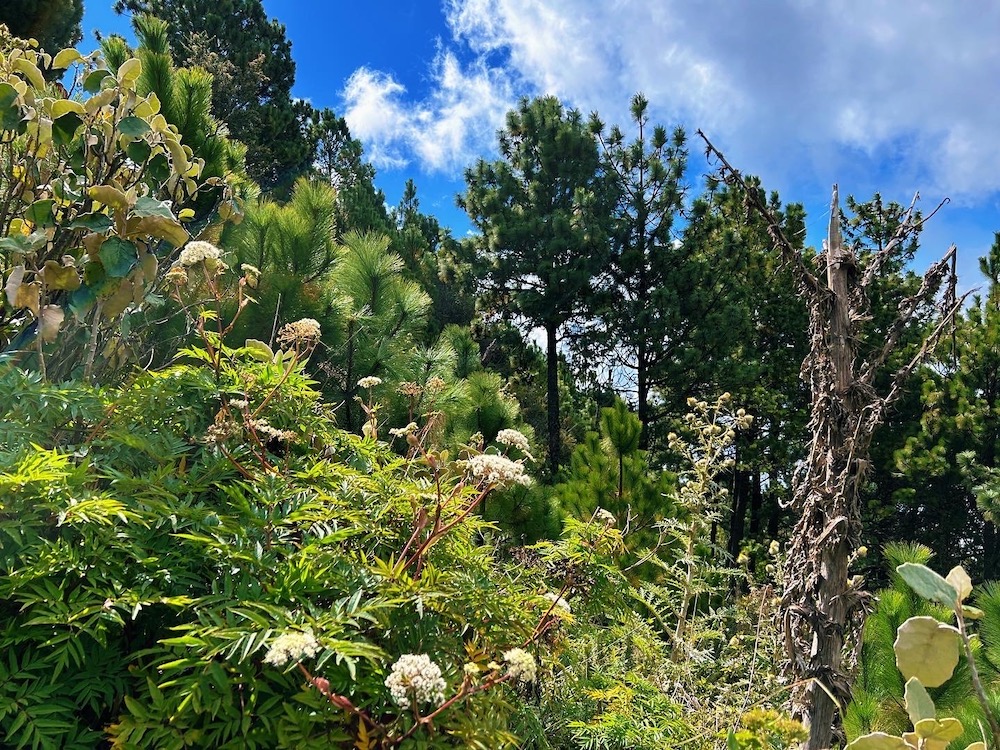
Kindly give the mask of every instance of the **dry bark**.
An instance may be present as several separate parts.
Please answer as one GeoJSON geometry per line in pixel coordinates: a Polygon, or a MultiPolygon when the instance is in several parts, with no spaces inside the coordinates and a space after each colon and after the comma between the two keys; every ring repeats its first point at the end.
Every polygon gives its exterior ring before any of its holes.
{"type": "Polygon", "coordinates": [[[851,699],[853,654],[859,640],[868,596],[859,580],[849,578],[849,564],[860,543],[861,521],[859,489],[869,468],[869,450],[873,434],[901,393],[905,380],[929,354],[952,321],[965,298],[956,299],[954,274],[950,272],[955,246],[927,271],[919,291],[902,301],[884,342],[867,361],[857,362],[856,345],[860,322],[867,319],[870,288],[896,251],[920,227],[911,204],[893,238],[860,269],[853,250],[842,244],[838,189],[834,185],[829,233],[824,250],[815,260],[814,268],[826,271],[822,281],[788,239],[761,196],[701,133],[709,155],[718,161],[722,179],[745,192],[748,205],[765,220],[776,249],[795,273],[799,295],[808,305],[810,349],[800,372],[811,388],[810,442],[807,455],[795,468],[791,506],[798,517],[788,553],[782,605],[787,662],[784,669],[792,684],[791,711],[811,732],[803,748],[823,750],[841,737],[841,711],[851,699]],[[914,357],[892,374],[884,394],[876,391],[875,380],[898,345],[901,334],[912,322],[922,319],[931,305],[937,322],[914,357]],[[938,295],[948,280],[942,300],[938,295]]]}

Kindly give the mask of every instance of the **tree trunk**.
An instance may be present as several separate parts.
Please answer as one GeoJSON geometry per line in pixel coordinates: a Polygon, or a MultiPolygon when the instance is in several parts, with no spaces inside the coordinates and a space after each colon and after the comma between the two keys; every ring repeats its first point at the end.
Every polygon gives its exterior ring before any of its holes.
{"type": "Polygon", "coordinates": [[[754,468],[752,475],[752,483],[749,524],[749,533],[752,535],[758,534],[760,530],[763,501],[761,472],[759,468],[754,468]]]}
{"type": "Polygon", "coordinates": [[[840,225],[838,193],[834,186],[827,252],[827,287],[830,293],[823,310],[814,308],[810,315],[819,317],[814,327],[811,358],[812,400],[810,460],[795,492],[803,514],[796,528],[788,564],[791,586],[786,592],[785,607],[797,607],[801,613],[800,627],[812,637],[808,651],[801,650],[794,656],[803,662],[796,671],[806,680],[793,694],[793,707],[809,731],[808,750],[828,749],[841,722],[836,703],[846,706],[851,697],[850,682],[843,665],[844,637],[850,628],[852,598],[848,589],[848,568],[850,553],[860,533],[860,511],[857,501],[857,459],[866,457],[871,432],[859,430],[864,404],[855,403],[854,354],[851,337],[849,276],[854,270],[853,255],[843,247],[840,225]]]}
{"type": "Polygon", "coordinates": [[[767,220],[769,233],[783,259],[792,269],[809,310],[810,349],[801,371],[811,388],[810,440],[807,457],[794,469],[792,507],[799,514],[784,567],[785,585],[781,603],[787,656],[785,672],[792,685],[791,712],[809,728],[806,750],[826,750],[841,733],[841,720],[836,705],[846,706],[851,696],[850,664],[845,664],[844,647],[860,637],[867,594],[847,582],[850,554],[860,542],[861,520],[859,488],[868,469],[871,438],[917,366],[926,359],[965,300],[955,294],[955,279],[948,269],[955,252],[954,246],[925,272],[920,289],[901,303],[883,343],[874,342],[874,353],[854,369],[854,325],[868,314],[872,283],[884,274],[888,264],[917,232],[922,221],[911,205],[888,242],[867,259],[863,274],[857,273],[853,251],[843,248],[837,185],[832,190],[829,237],[825,253],[816,259],[827,264],[826,284],[813,274],[805,257],[786,237],[780,220],[763,200],[763,192],[748,183],[699,130],[710,154],[718,158],[723,178],[742,187],[752,208],[767,220]],[[875,377],[885,370],[902,331],[913,322],[924,323],[926,307],[934,303],[945,280],[951,280],[937,310],[937,322],[914,356],[890,374],[890,385],[884,395],[875,390],[875,377]]]}
{"type": "Polygon", "coordinates": [[[731,558],[735,560],[739,554],[745,534],[746,520],[750,487],[750,476],[748,470],[736,468],[734,472],[728,544],[727,550],[731,558]]]}
{"type": "Polygon", "coordinates": [[[561,448],[558,367],[557,334],[557,325],[553,323],[546,323],[547,351],[547,414],[549,467],[553,481],[559,469],[561,448]]]}
{"type": "Polygon", "coordinates": [[[648,367],[646,360],[647,354],[647,345],[645,339],[641,338],[638,343],[637,350],[637,415],[641,424],[640,442],[639,447],[643,450],[649,450],[649,409],[648,400],[649,396],[648,367]]]}

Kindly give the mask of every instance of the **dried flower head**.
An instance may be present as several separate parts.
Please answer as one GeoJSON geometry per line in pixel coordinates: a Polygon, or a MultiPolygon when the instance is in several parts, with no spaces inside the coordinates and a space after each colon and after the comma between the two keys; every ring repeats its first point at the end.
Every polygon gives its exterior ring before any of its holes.
{"type": "Polygon", "coordinates": [[[407,381],[400,384],[397,388],[397,392],[400,394],[411,398],[419,396],[423,391],[422,387],[416,383],[407,381]]]}
{"type": "Polygon", "coordinates": [[[320,645],[314,636],[309,632],[289,631],[280,635],[272,643],[263,661],[276,667],[281,667],[293,661],[297,662],[305,658],[313,657],[318,653],[320,645]]]}
{"type": "Polygon", "coordinates": [[[426,390],[431,393],[437,393],[443,390],[446,386],[445,381],[439,377],[435,376],[428,379],[426,386],[426,390]]]}
{"type": "Polygon", "coordinates": [[[444,692],[447,686],[440,669],[426,654],[404,654],[392,665],[390,673],[384,683],[389,690],[393,700],[400,708],[408,709],[414,699],[417,704],[441,704],[444,700],[444,692]]]}
{"type": "Polygon", "coordinates": [[[191,241],[181,252],[178,261],[180,265],[186,268],[194,265],[200,262],[206,262],[206,266],[212,265],[212,271],[221,257],[221,252],[219,248],[208,242],[204,241],[191,241]]]}
{"type": "Polygon", "coordinates": [[[606,526],[615,526],[617,522],[615,515],[609,511],[603,508],[598,508],[594,514],[594,521],[595,521],[606,526]]]}
{"type": "Polygon", "coordinates": [[[175,266],[168,270],[164,277],[167,282],[180,286],[187,286],[189,279],[187,272],[183,266],[175,266]]]}
{"type": "Polygon", "coordinates": [[[507,665],[507,673],[513,680],[524,683],[530,683],[535,680],[537,672],[537,668],[535,660],[533,656],[522,648],[514,648],[505,652],[503,656],[504,661],[507,665]]]}
{"type": "Polygon", "coordinates": [[[277,340],[280,346],[313,346],[320,340],[321,332],[320,324],[315,319],[305,318],[285,325],[278,332],[277,340]]]}

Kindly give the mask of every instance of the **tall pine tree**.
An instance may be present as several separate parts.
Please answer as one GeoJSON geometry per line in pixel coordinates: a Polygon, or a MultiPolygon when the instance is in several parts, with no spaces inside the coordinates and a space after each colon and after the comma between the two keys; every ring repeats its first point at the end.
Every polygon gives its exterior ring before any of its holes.
{"type": "Polygon", "coordinates": [[[577,110],[566,110],[554,96],[524,100],[508,114],[506,126],[499,134],[500,159],[492,162],[481,160],[466,172],[467,192],[458,200],[481,233],[481,248],[487,264],[486,281],[495,299],[508,306],[530,327],[539,327],[545,330],[547,366],[547,405],[548,465],[553,474],[559,469],[561,454],[558,363],[558,343],[565,325],[577,315],[586,296],[591,292],[594,278],[606,265],[610,189],[602,171],[597,144],[577,110]]]}

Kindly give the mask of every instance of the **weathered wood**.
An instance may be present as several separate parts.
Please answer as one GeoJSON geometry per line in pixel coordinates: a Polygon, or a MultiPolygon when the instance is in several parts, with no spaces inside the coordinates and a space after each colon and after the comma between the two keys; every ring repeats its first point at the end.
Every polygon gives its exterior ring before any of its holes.
{"type": "Polygon", "coordinates": [[[855,346],[860,322],[866,319],[869,285],[886,266],[891,256],[923,223],[915,215],[912,202],[891,242],[869,258],[859,278],[857,257],[842,242],[838,186],[833,187],[830,224],[825,250],[816,260],[826,264],[825,284],[809,271],[805,259],[784,236],[779,221],[745,180],[699,130],[709,154],[719,161],[723,180],[745,191],[748,204],[766,221],[778,252],[796,274],[799,294],[808,305],[810,350],[802,366],[802,375],[811,388],[810,439],[808,454],[793,473],[791,505],[798,515],[787,558],[782,603],[787,656],[786,673],[792,683],[791,710],[809,728],[808,750],[826,750],[840,734],[841,711],[851,699],[852,666],[847,656],[860,636],[867,594],[848,579],[851,556],[860,543],[861,521],[859,492],[869,465],[868,455],[872,437],[892,404],[900,397],[904,381],[931,352],[964,300],[954,294],[955,275],[949,273],[954,247],[926,272],[919,291],[902,302],[883,345],[867,360],[857,364],[855,346]],[[901,332],[934,300],[950,274],[950,293],[938,306],[938,322],[915,356],[890,376],[888,391],[881,395],[874,389],[875,378],[898,345],[901,332]]]}

